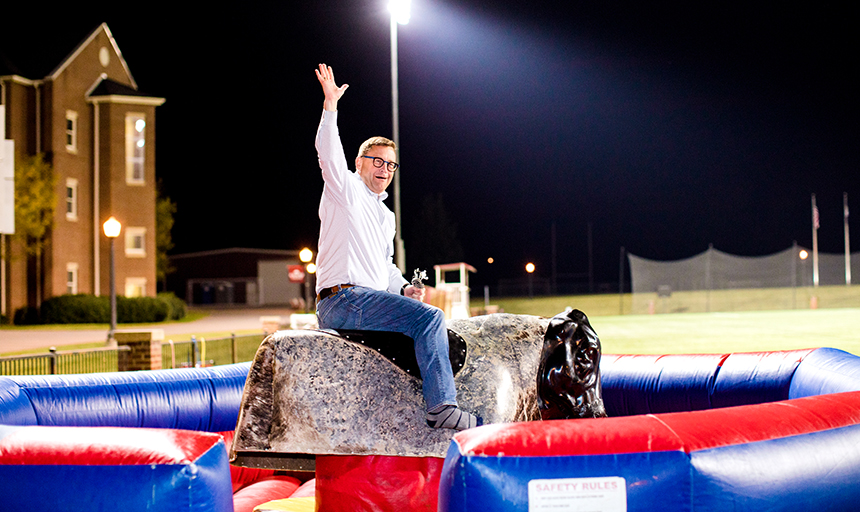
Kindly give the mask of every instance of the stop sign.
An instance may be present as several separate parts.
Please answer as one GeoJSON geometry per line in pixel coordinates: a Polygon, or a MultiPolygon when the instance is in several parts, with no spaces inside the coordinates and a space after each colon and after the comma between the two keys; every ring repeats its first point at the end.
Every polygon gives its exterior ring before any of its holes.
{"type": "Polygon", "coordinates": [[[288,265],[288,275],[290,282],[299,283],[303,282],[305,278],[305,271],[303,265],[288,265]]]}

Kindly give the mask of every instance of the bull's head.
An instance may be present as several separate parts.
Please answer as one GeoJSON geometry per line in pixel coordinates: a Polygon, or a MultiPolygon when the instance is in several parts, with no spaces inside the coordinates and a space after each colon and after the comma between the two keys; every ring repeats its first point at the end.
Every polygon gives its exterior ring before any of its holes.
{"type": "Polygon", "coordinates": [[[578,310],[569,310],[552,318],[546,330],[537,377],[538,406],[543,420],[606,417],[602,397],[599,367],[601,352],[600,341],[584,313],[578,310]]]}

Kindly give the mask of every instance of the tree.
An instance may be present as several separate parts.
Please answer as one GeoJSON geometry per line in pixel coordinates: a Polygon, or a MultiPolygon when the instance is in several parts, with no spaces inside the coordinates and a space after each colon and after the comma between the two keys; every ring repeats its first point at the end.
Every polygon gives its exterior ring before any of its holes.
{"type": "Polygon", "coordinates": [[[42,255],[48,240],[47,235],[53,224],[53,218],[57,202],[56,186],[57,178],[51,164],[45,161],[45,157],[42,153],[32,156],[23,156],[16,161],[15,172],[15,215],[16,231],[14,238],[20,242],[27,256],[34,258],[36,273],[36,307],[40,307],[42,298],[42,255]]]}
{"type": "Polygon", "coordinates": [[[453,221],[446,208],[441,194],[432,194],[426,196],[422,199],[420,209],[411,229],[412,234],[408,241],[409,245],[408,257],[413,266],[408,269],[407,277],[411,277],[411,268],[418,268],[428,271],[428,275],[433,275],[432,269],[433,265],[458,262],[462,261],[465,256],[457,235],[457,224],[453,221]]]}
{"type": "Polygon", "coordinates": [[[172,240],[171,230],[174,224],[174,216],[177,211],[177,205],[171,201],[169,197],[163,195],[163,188],[160,180],[157,185],[156,210],[156,266],[157,280],[164,283],[162,288],[166,291],[166,277],[176,269],[170,265],[167,253],[175,246],[172,240]]]}

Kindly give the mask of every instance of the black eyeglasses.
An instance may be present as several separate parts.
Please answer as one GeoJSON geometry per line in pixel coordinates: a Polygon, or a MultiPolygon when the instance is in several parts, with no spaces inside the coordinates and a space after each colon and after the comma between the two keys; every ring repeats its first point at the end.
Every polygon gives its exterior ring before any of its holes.
{"type": "Polygon", "coordinates": [[[387,164],[388,171],[393,172],[397,171],[399,167],[398,163],[387,161],[379,157],[366,156],[362,156],[362,158],[372,159],[374,167],[378,168],[382,168],[383,164],[387,164]]]}

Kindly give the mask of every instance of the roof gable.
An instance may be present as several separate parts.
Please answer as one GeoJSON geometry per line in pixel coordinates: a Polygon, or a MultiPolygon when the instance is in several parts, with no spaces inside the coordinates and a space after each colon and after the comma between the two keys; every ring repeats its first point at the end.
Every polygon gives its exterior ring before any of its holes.
{"type": "Polygon", "coordinates": [[[122,66],[133,89],[137,90],[137,85],[109,28],[106,23],[102,23],[85,38],[46,78],[55,80],[89,45],[93,43],[100,34],[104,33],[110,43],[112,49],[122,66]]]}

